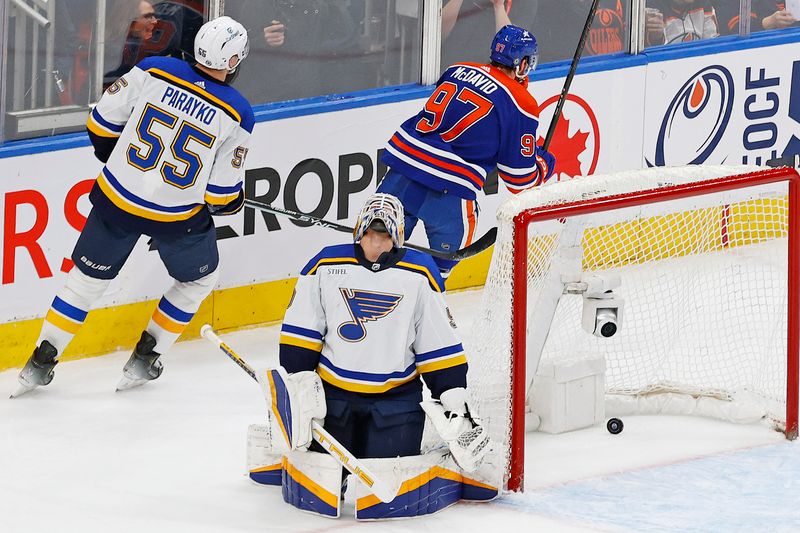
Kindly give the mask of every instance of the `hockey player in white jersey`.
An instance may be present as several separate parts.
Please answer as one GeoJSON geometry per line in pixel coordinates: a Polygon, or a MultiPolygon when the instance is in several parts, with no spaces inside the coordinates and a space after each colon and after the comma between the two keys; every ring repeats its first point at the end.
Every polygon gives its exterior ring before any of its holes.
{"type": "Polygon", "coordinates": [[[215,228],[210,216],[235,214],[243,205],[244,163],[254,122],[253,111],[247,100],[225,82],[248,55],[248,37],[243,25],[226,16],[203,24],[195,39],[195,65],[170,57],[147,58],[109,87],[88,117],[87,127],[97,158],[105,164],[89,195],[93,206],[72,255],[75,266],[48,311],[34,352],[19,375],[21,387],[17,394],[50,383],[59,357],[83,323],[94,302],[102,296],[111,280],[115,278],[142,234],[151,236],[161,259],[175,284],[163,295],[123,371],[120,390],[158,378],[163,367],[159,357],[171,347],[217,281],[218,254],[215,228]]]}
{"type": "MultiPolygon", "coordinates": [[[[279,352],[281,366],[290,374],[287,383],[306,392],[294,391],[291,415],[277,414],[296,428],[308,422],[297,419],[317,409],[303,410],[301,400],[315,397],[312,389],[324,388],[324,428],[359,459],[419,456],[425,419],[421,404],[423,379],[442,413],[435,422],[448,441],[454,457],[461,467],[473,471],[486,451],[488,438],[467,407],[467,361],[456,327],[443,298],[444,284],[430,255],[403,248],[403,205],[392,195],[377,193],[369,198],[359,214],[352,243],[327,247],[314,257],[302,271],[282,325],[279,352]]],[[[294,448],[308,445],[310,431],[292,432],[294,448]]],[[[310,449],[323,451],[315,442],[310,449]]]]}

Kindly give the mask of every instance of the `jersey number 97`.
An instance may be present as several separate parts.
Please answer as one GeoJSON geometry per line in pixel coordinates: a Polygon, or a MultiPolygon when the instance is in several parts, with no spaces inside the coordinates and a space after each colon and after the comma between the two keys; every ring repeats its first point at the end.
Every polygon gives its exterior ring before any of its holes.
{"type": "Polygon", "coordinates": [[[490,100],[470,89],[465,87],[458,91],[458,86],[452,82],[443,82],[434,92],[424,106],[424,113],[416,125],[416,129],[424,134],[439,130],[445,120],[445,116],[454,97],[461,103],[468,105],[473,108],[462,115],[456,122],[439,136],[446,142],[452,142],[472,126],[490,113],[494,106],[490,100]]]}

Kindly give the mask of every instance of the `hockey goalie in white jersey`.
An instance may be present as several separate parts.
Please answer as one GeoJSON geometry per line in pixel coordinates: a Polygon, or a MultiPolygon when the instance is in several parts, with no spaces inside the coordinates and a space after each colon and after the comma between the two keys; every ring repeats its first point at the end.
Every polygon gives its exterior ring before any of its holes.
{"type": "Polygon", "coordinates": [[[147,58],[109,87],[90,114],[86,126],[98,159],[105,164],[90,193],[92,208],[72,255],[75,265],[47,313],[36,348],[20,374],[20,394],[51,382],[57,360],[83,323],[93,303],[101,297],[111,280],[115,278],[142,234],[151,236],[161,259],[175,284],[163,295],[124,370],[119,390],[158,378],[163,368],[159,358],[177,339],[216,282],[218,261],[215,228],[210,215],[235,214],[243,205],[244,162],[254,121],[251,104],[225,81],[248,55],[247,33],[243,26],[229,17],[221,17],[204,24],[195,38],[195,65],[168,56],[147,58]]]}
{"type": "MultiPolygon", "coordinates": [[[[394,518],[428,514],[463,499],[492,499],[498,490],[460,473],[476,471],[488,449],[488,438],[479,421],[470,414],[467,397],[467,360],[455,323],[443,299],[444,283],[431,256],[403,247],[403,207],[395,196],[380,193],[370,196],[359,214],[352,243],[323,248],[303,269],[282,325],[280,340],[280,364],[289,374],[284,380],[292,408],[288,414],[277,400],[271,402],[272,419],[283,427],[272,434],[290,435],[290,448],[323,451],[316,442],[311,443],[310,419],[324,419],[324,428],[358,459],[371,460],[369,468],[378,475],[395,476],[404,472],[417,481],[405,484],[391,504],[370,497],[358,498],[357,517],[361,519],[394,518]],[[426,411],[453,455],[444,452],[420,455],[426,411]],[[429,388],[433,401],[423,402],[422,379],[429,388]]],[[[289,469],[284,465],[284,499],[295,506],[333,516],[338,514],[338,485],[328,500],[313,491],[326,483],[313,477],[309,470],[322,472],[325,459],[337,485],[341,468],[321,454],[304,454],[318,457],[299,462],[317,461],[299,476],[296,453],[289,469]]],[[[279,397],[266,385],[265,392],[274,399],[279,397]]],[[[258,480],[258,471],[250,476],[258,480]]]]}

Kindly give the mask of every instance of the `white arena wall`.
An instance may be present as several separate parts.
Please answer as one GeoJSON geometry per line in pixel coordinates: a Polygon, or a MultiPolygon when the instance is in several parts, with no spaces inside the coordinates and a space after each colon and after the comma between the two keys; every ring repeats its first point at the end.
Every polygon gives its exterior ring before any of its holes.
{"type": "MultiPolygon", "coordinates": [[[[712,164],[761,164],[784,153],[800,153],[800,59],[800,32],[784,36],[709,44],[619,58],[587,61],[585,71],[575,77],[562,118],[563,129],[551,145],[563,172],[559,179],[659,165],[712,164]]],[[[67,149],[51,149],[47,138],[32,149],[16,147],[0,149],[0,307],[0,370],[21,365],[30,354],[43,317],[71,265],[68,258],[90,207],[87,194],[100,167],[86,141],[67,149]]],[[[268,111],[259,114],[247,163],[247,195],[351,225],[359,207],[384,170],[378,161],[380,149],[402,121],[419,110],[423,98],[402,99],[394,102],[278,119],[268,111]]],[[[329,229],[300,227],[290,220],[246,210],[232,217],[218,218],[221,276],[217,289],[205,303],[184,335],[195,336],[206,321],[223,330],[282,319],[298,270],[323,246],[349,240],[349,236],[329,229]]],[[[65,358],[97,354],[134,345],[158,298],[171,283],[155,252],[148,250],[144,238],[76,338],[65,358]]],[[[563,66],[538,70],[530,87],[542,107],[540,136],[544,137],[567,70],[563,66]]],[[[460,264],[447,284],[449,289],[482,285],[488,267],[490,251],[460,264]]],[[[503,187],[490,186],[480,202],[482,214],[476,235],[482,235],[493,225],[495,208],[510,194],[503,187]]],[[[425,244],[421,229],[414,234],[413,242],[425,244]]]]}

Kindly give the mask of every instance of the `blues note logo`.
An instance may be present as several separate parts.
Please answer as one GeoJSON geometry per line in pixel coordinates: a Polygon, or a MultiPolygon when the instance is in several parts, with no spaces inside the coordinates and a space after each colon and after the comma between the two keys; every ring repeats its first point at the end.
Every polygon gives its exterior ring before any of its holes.
{"type": "Polygon", "coordinates": [[[353,320],[339,324],[338,333],[341,338],[349,342],[358,342],[365,338],[366,334],[365,323],[369,321],[375,321],[388,315],[394,310],[402,299],[402,295],[383,293],[354,289],[341,288],[340,290],[353,320]]]}

